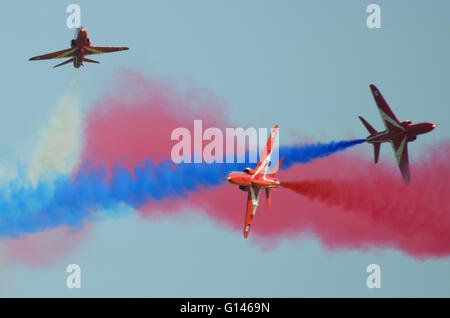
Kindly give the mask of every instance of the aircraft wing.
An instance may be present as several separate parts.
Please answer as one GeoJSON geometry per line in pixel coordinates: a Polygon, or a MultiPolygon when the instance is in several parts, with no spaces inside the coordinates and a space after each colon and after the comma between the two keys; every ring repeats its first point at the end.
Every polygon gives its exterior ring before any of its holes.
{"type": "Polygon", "coordinates": [[[127,50],[130,48],[126,47],[114,47],[96,46],[92,46],[88,47],[85,47],[85,54],[87,55],[96,54],[100,54],[113,52],[127,50]]]}
{"type": "Polygon", "coordinates": [[[271,132],[264,150],[261,156],[255,169],[255,175],[261,174],[259,173],[267,174],[267,169],[270,163],[273,148],[275,141],[276,135],[278,131],[278,125],[276,125],[271,131],[271,132]]]}
{"type": "Polygon", "coordinates": [[[261,188],[254,186],[249,186],[248,191],[247,205],[245,221],[244,230],[244,237],[247,238],[249,233],[252,221],[253,218],[256,212],[256,209],[258,205],[259,199],[261,192],[261,188]]]}
{"type": "Polygon", "coordinates": [[[387,130],[391,131],[400,130],[404,131],[405,130],[398,120],[395,115],[392,111],[382,95],[375,85],[370,85],[371,90],[377,105],[380,114],[382,118],[384,124],[387,130]]]}
{"type": "Polygon", "coordinates": [[[78,49],[76,48],[71,48],[69,49],[63,50],[51,53],[33,57],[29,59],[30,61],[33,60],[43,60],[47,59],[64,58],[68,57],[73,56],[73,53],[78,49]]]}
{"type": "Polygon", "coordinates": [[[403,178],[406,183],[409,183],[410,181],[409,161],[408,157],[407,140],[407,135],[402,138],[394,139],[392,143],[393,148],[396,159],[401,172],[403,178]]]}

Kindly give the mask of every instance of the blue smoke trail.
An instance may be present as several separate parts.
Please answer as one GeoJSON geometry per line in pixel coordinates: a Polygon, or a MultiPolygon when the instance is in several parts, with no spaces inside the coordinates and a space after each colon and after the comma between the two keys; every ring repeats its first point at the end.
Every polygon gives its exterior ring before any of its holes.
{"type": "MultiPolygon", "coordinates": [[[[108,172],[104,167],[88,168],[84,169],[74,177],[68,176],[61,176],[51,183],[40,182],[35,186],[23,182],[15,181],[0,187],[0,237],[17,237],[23,233],[33,233],[62,225],[75,226],[81,226],[85,220],[96,220],[104,216],[114,216],[121,215],[125,207],[133,209],[137,209],[151,200],[158,201],[168,197],[172,198],[177,197],[187,198],[189,192],[212,187],[223,183],[227,174],[231,171],[241,171],[248,165],[244,163],[183,164],[175,165],[170,161],[166,161],[155,164],[151,159],[147,159],[142,166],[137,166],[131,172],[127,167],[115,166],[110,171],[110,178],[107,178],[108,172]]],[[[287,168],[296,163],[306,163],[316,158],[324,157],[363,142],[364,140],[339,141],[338,142],[307,144],[280,147],[280,156],[287,156],[281,168],[287,168]]]]}
{"type": "Polygon", "coordinates": [[[279,148],[280,157],[285,156],[283,163],[281,168],[285,169],[291,166],[296,163],[307,163],[315,159],[328,156],[336,152],[342,151],[348,148],[365,142],[365,139],[354,139],[356,140],[333,141],[326,143],[302,144],[294,146],[283,146],[279,148]]]}

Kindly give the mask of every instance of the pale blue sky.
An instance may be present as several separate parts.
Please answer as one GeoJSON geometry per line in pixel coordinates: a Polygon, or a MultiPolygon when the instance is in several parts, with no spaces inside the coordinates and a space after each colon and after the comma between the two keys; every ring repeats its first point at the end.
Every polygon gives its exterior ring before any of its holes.
{"type": "MultiPolygon", "coordinates": [[[[370,82],[376,84],[401,120],[430,121],[441,124],[438,128],[410,147],[411,161],[417,158],[420,147],[450,136],[449,110],[447,93],[450,75],[450,46],[448,38],[450,2],[446,1],[236,1],[172,1],[47,1],[33,2],[17,1],[4,4],[0,19],[3,43],[2,60],[0,123],[0,156],[12,160],[24,158],[33,150],[37,131],[47,123],[48,115],[75,72],[80,74],[84,107],[108,90],[112,75],[122,67],[139,70],[148,76],[167,78],[178,83],[210,88],[229,103],[228,115],[238,126],[271,127],[275,121],[285,130],[292,130],[320,140],[341,139],[350,136],[365,137],[367,133],[356,116],[363,115],[377,128],[383,127],[369,89],[370,82]],[[101,65],[92,65],[76,70],[69,66],[51,70],[52,62],[28,62],[28,57],[68,47],[73,31],[66,28],[66,5],[78,2],[82,11],[82,24],[87,28],[94,45],[128,45],[131,51],[101,56],[101,65]],[[366,26],[366,7],[370,2],[381,5],[382,30],[369,30],[366,26]]],[[[328,252],[313,235],[293,241],[285,241],[276,249],[266,252],[241,237],[240,233],[226,231],[213,223],[189,211],[181,220],[166,219],[150,222],[128,217],[100,222],[88,240],[52,267],[37,269],[17,264],[14,269],[14,278],[2,296],[178,296],[182,297],[217,296],[301,297],[306,296],[450,296],[449,259],[419,261],[393,250],[328,252]],[[382,289],[372,291],[365,286],[366,266],[372,263],[380,264],[382,271],[382,289]],[[76,262],[82,269],[82,289],[67,290],[65,266],[76,262]]],[[[386,159],[388,150],[381,155],[386,159]]]]}

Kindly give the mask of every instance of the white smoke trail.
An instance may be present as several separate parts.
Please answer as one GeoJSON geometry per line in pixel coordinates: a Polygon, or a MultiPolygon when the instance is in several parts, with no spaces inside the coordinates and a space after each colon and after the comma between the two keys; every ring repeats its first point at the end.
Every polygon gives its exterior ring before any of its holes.
{"type": "MultiPolygon", "coordinates": [[[[0,184],[7,184],[12,181],[17,182],[22,182],[26,185],[35,186],[39,180],[43,180],[50,182],[60,174],[70,174],[76,166],[80,158],[82,143],[82,118],[81,95],[80,85],[77,73],[75,73],[66,90],[58,100],[54,108],[50,111],[49,120],[38,134],[37,142],[35,147],[31,152],[30,159],[27,164],[12,162],[14,158],[9,151],[7,155],[1,155],[0,162],[0,184]]],[[[0,272],[4,272],[8,269],[12,270],[10,265],[14,262],[14,258],[11,254],[10,247],[7,248],[4,241],[0,241],[0,272]]],[[[6,287],[9,281],[5,276],[0,276],[0,291],[6,287]]],[[[50,235],[61,242],[61,236],[56,235],[52,232],[50,235]]]]}
{"type": "Polygon", "coordinates": [[[82,125],[81,96],[80,87],[77,73],[76,72],[66,92],[59,99],[56,107],[51,111],[49,125],[39,133],[39,140],[36,149],[34,150],[28,170],[28,176],[34,186],[40,178],[44,177],[51,178],[61,174],[69,174],[77,164],[80,156],[82,144],[82,125]]]}

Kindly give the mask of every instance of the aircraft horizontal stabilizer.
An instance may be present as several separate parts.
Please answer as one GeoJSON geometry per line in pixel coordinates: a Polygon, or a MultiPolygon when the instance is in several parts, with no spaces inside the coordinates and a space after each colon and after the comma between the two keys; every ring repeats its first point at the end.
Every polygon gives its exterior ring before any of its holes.
{"type": "Polygon", "coordinates": [[[61,63],[54,66],[52,67],[54,68],[70,63],[74,61],[74,58],[72,58],[70,59],[65,61],[61,63]]]}
{"type": "Polygon", "coordinates": [[[95,60],[90,59],[83,57],[82,61],[84,62],[95,63],[100,64],[100,62],[95,60]]]}

